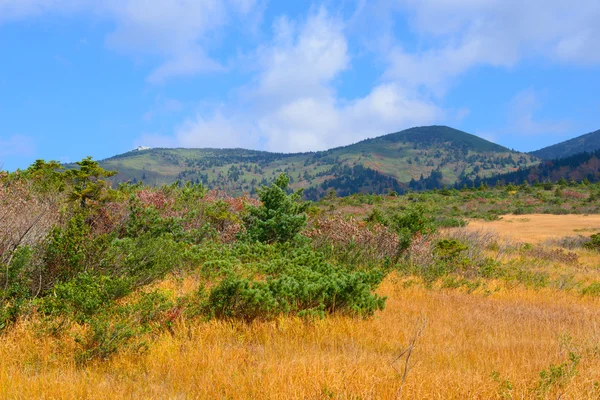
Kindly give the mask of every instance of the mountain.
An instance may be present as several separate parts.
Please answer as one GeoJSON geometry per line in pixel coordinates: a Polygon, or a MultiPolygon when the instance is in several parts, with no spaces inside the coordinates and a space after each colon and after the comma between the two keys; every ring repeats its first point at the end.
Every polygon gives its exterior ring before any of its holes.
{"type": "Polygon", "coordinates": [[[543,160],[552,160],[571,156],[579,153],[590,152],[600,149],[600,130],[595,131],[548,147],[529,153],[543,160]]]}
{"type": "Polygon", "coordinates": [[[586,179],[592,183],[600,181],[600,149],[594,151],[581,153],[553,160],[547,160],[535,165],[521,168],[517,171],[509,173],[495,175],[488,178],[469,180],[464,180],[456,184],[457,187],[468,186],[479,186],[482,182],[489,186],[494,186],[498,184],[506,184],[510,183],[518,185],[527,182],[531,184],[537,182],[558,182],[562,180],[580,182],[586,179]]]}
{"type": "Polygon", "coordinates": [[[482,177],[513,171],[540,162],[535,156],[514,151],[470,134],[445,126],[428,126],[414,128],[359,142],[351,145],[318,152],[287,154],[239,149],[143,149],[130,152],[101,161],[101,167],[119,171],[114,182],[139,181],[152,185],[158,185],[181,181],[201,182],[210,188],[226,190],[233,193],[252,192],[261,185],[268,184],[282,171],[291,177],[292,188],[305,188],[307,198],[317,198],[334,188],[340,196],[358,192],[384,193],[391,190],[402,191],[407,188],[419,189],[451,185],[462,179],[482,177]]]}

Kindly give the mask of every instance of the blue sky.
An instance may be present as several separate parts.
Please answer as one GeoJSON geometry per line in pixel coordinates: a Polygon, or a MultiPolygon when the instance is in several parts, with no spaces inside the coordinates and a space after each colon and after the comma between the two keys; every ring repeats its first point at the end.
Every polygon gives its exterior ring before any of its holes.
{"type": "Polygon", "coordinates": [[[70,162],[89,155],[99,159],[128,151],[139,144],[155,147],[240,147],[285,152],[320,150],[420,125],[447,124],[518,150],[528,151],[600,129],[600,1],[530,0],[342,0],[332,1],[207,0],[0,0],[0,161],[4,169],[24,168],[37,158],[70,162]]]}

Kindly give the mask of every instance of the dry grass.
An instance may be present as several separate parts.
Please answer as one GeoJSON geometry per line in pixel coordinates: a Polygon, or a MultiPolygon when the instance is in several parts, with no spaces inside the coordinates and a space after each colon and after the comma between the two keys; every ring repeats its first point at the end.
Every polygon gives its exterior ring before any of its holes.
{"type": "Polygon", "coordinates": [[[531,243],[540,243],[552,238],[568,236],[572,236],[578,233],[588,236],[593,233],[600,231],[600,215],[561,215],[532,214],[528,215],[504,215],[500,220],[488,222],[487,221],[475,220],[470,221],[468,227],[472,229],[489,229],[494,230],[499,234],[505,236],[509,236],[519,241],[531,243]]]}
{"type": "MultiPolygon", "coordinates": [[[[410,342],[417,320],[426,319],[427,325],[411,356],[414,367],[408,374],[401,393],[405,399],[452,399],[529,398],[600,399],[600,297],[581,296],[578,292],[548,288],[537,290],[517,286],[508,288],[500,283],[489,282],[488,287],[496,290],[468,293],[463,290],[424,289],[423,285],[392,274],[382,284],[379,293],[388,296],[387,309],[366,320],[338,316],[316,321],[288,318],[250,324],[215,321],[205,323],[180,320],[172,333],[147,338],[153,342],[144,354],[121,353],[107,362],[78,367],[73,362],[74,340],[69,334],[59,338],[36,334],[34,321],[23,321],[0,338],[0,399],[88,399],[136,398],[181,399],[327,399],[332,398],[395,399],[403,377],[391,364],[410,342]],[[581,356],[576,375],[560,379],[545,392],[536,391],[541,371],[566,362],[571,351],[581,356]],[[499,382],[509,380],[512,388],[499,382]],[[494,370],[500,378],[491,378],[494,370]]],[[[179,295],[195,290],[198,281],[190,277],[185,279],[170,279],[155,286],[179,295]]],[[[524,241],[540,236],[542,232],[523,233],[523,223],[499,221],[506,226],[505,233],[524,241]]],[[[556,220],[560,226],[570,225],[571,216],[562,216],[556,220]]],[[[600,217],[594,217],[590,224],[600,224],[600,217]]],[[[533,223],[539,216],[527,216],[533,223]]],[[[594,257],[597,266],[600,256],[594,257]]]]}
{"type": "Polygon", "coordinates": [[[307,398],[394,398],[402,379],[390,364],[410,340],[415,321],[422,315],[429,323],[412,356],[416,363],[403,388],[404,398],[495,398],[499,396],[499,384],[490,377],[494,370],[513,384],[513,398],[533,398],[540,371],[567,360],[566,338],[582,357],[577,376],[566,381],[563,388],[553,388],[550,399],[565,391],[566,398],[597,399],[600,393],[593,383],[600,380],[600,301],[551,290],[535,291],[519,289],[501,291],[487,297],[454,291],[430,291],[418,285],[407,288],[402,280],[390,275],[381,288],[381,293],[390,296],[385,310],[372,319],[362,320],[340,317],[311,322],[287,318],[268,323],[251,324],[216,322],[188,325],[184,321],[179,325],[174,336],[167,334],[157,337],[147,353],[137,356],[125,353],[105,363],[81,368],[74,366],[71,355],[73,343],[69,338],[57,339],[35,337],[31,325],[23,324],[0,339],[0,398],[270,398],[274,399],[307,398]]]}

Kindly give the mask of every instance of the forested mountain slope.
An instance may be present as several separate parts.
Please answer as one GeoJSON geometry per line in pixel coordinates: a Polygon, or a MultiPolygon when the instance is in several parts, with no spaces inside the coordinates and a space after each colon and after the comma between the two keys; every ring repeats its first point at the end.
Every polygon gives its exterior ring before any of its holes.
{"type": "Polygon", "coordinates": [[[333,189],[341,195],[359,192],[383,193],[392,190],[401,191],[409,187],[417,189],[451,185],[458,181],[513,171],[537,163],[537,157],[511,150],[478,137],[446,126],[429,126],[414,128],[359,142],[355,144],[319,152],[288,154],[239,149],[152,149],[130,152],[101,161],[102,168],[120,171],[114,182],[139,181],[152,185],[171,183],[177,180],[184,181],[201,182],[209,188],[222,189],[234,193],[253,192],[256,188],[269,183],[281,172],[286,172],[291,178],[291,185],[295,188],[304,188],[307,197],[316,198],[333,189]]]}
{"type": "Polygon", "coordinates": [[[600,130],[598,130],[593,132],[550,146],[544,148],[530,153],[543,160],[550,160],[572,156],[584,152],[591,152],[600,149],[600,130]]]}

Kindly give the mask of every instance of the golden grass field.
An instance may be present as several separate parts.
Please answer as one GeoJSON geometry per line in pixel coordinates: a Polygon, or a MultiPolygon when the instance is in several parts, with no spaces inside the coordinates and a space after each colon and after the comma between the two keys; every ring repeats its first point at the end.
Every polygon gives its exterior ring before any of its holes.
{"type": "Polygon", "coordinates": [[[498,220],[489,222],[478,220],[472,220],[469,224],[469,229],[491,229],[504,236],[509,236],[520,241],[532,243],[539,243],[551,238],[570,236],[580,234],[588,236],[591,234],[600,232],[600,215],[566,215],[531,214],[527,215],[504,215],[498,220]]]}
{"type": "MultiPolygon", "coordinates": [[[[36,335],[33,321],[23,322],[0,338],[0,399],[111,399],[115,398],[200,399],[488,399],[498,398],[600,399],[600,297],[583,296],[577,291],[549,287],[537,290],[488,280],[486,290],[426,288],[420,283],[391,274],[378,290],[389,298],[385,309],[366,321],[342,316],[313,321],[290,318],[250,324],[214,321],[205,323],[180,321],[173,334],[165,333],[153,338],[149,350],[141,354],[123,352],[106,362],[77,367],[73,360],[73,339],[68,335],[58,338],[36,335]],[[415,336],[414,331],[426,321],[409,360],[410,369],[402,385],[404,357],[393,363],[415,336]],[[569,352],[577,354],[580,360],[574,369],[569,361],[569,352]],[[539,373],[548,370],[545,381],[539,373]]],[[[500,221],[474,224],[480,229],[494,229],[517,240],[530,242],[543,240],[551,229],[551,235],[574,235],[573,229],[592,229],[600,226],[600,217],[523,215],[506,217],[500,221]]],[[[551,274],[572,272],[582,276],[598,276],[600,256],[582,254],[582,266],[547,265],[551,274]]],[[[194,287],[194,278],[169,280],[160,284],[174,291],[184,292],[194,287]]]]}

